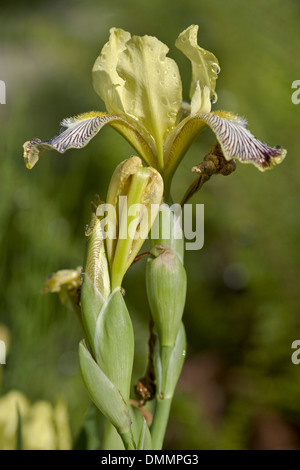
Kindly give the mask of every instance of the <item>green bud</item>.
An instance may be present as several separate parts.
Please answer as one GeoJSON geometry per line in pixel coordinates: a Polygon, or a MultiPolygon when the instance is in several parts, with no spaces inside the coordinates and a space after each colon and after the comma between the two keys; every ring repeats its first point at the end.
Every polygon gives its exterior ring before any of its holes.
{"type": "Polygon", "coordinates": [[[163,191],[163,181],[161,176],[155,168],[147,167],[143,167],[141,160],[137,157],[132,157],[123,162],[116,168],[109,186],[106,205],[108,213],[112,207],[114,214],[108,215],[108,223],[111,222],[115,224],[115,228],[116,238],[106,237],[106,243],[109,262],[111,270],[111,281],[112,289],[119,287],[126,272],[134,260],[144,242],[155,219],[162,199],[163,191]]]}
{"type": "MultiPolygon", "coordinates": [[[[138,157],[134,156],[122,162],[117,166],[112,176],[108,189],[106,201],[107,205],[111,205],[115,210],[115,216],[120,211],[119,204],[120,196],[126,196],[131,182],[132,177],[138,170],[138,169],[143,167],[141,159],[138,157]]],[[[111,264],[116,249],[117,241],[117,237],[108,237],[106,242],[108,257],[111,264]]],[[[115,225],[115,232],[117,235],[119,228],[119,218],[117,217],[114,218],[110,217],[108,221],[115,225]]]]}
{"type": "Polygon", "coordinates": [[[153,318],[161,346],[173,347],[178,333],[185,305],[187,279],[185,270],[181,261],[175,251],[171,248],[165,245],[156,245],[151,251],[147,261],[146,272],[146,280],[147,294],[153,318]]]}

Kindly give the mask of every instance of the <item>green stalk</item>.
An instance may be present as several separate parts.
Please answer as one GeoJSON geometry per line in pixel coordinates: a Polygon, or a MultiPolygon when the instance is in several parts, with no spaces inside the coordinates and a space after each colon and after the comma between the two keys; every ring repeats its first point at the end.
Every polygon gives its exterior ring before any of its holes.
{"type": "Polygon", "coordinates": [[[186,340],[183,325],[181,321],[184,306],[185,294],[178,296],[186,282],[185,272],[183,267],[184,245],[184,239],[175,239],[175,225],[176,219],[174,213],[169,213],[168,209],[164,209],[155,220],[158,225],[158,239],[150,238],[150,246],[152,250],[157,245],[167,245],[166,248],[170,247],[173,255],[158,252],[157,256],[152,252],[153,258],[149,257],[146,276],[148,300],[150,304],[156,330],[158,335],[154,352],[154,362],[157,392],[153,422],[150,430],[152,438],[152,444],[154,451],[162,448],[175,389],[183,365],[186,340]],[[170,238],[164,239],[162,229],[165,216],[170,225],[170,238]],[[174,295],[179,301],[174,303],[174,295]]]}
{"type": "Polygon", "coordinates": [[[161,450],[163,445],[164,438],[168,422],[172,400],[172,398],[162,399],[157,396],[156,400],[156,404],[154,416],[153,421],[151,428],[152,444],[154,450],[161,450]]]}

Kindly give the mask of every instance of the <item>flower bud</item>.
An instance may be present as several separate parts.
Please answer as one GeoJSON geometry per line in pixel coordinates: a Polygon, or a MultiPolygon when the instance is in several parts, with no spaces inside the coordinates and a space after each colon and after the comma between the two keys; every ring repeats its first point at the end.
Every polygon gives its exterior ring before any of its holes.
{"type": "MultiPolygon", "coordinates": [[[[154,169],[150,167],[143,167],[140,157],[132,157],[119,164],[113,175],[109,186],[106,205],[108,210],[112,208],[115,210],[115,224],[117,237],[113,239],[106,237],[106,244],[108,257],[111,270],[111,279],[112,289],[119,287],[126,272],[134,260],[145,240],[157,214],[162,199],[163,191],[163,181],[161,175],[154,169]]],[[[114,218],[113,214],[108,217],[108,223],[114,218]]]]}
{"type": "Polygon", "coordinates": [[[91,221],[86,232],[88,239],[81,297],[83,321],[92,351],[92,356],[82,342],[80,346],[80,366],[84,382],[94,403],[118,430],[123,439],[131,439],[131,420],[128,407],[134,352],[134,341],[132,324],[119,286],[112,291],[105,242],[105,228],[98,214],[99,205],[104,206],[98,202],[93,207],[93,212],[91,221]]]}
{"type": "Polygon", "coordinates": [[[182,263],[174,250],[166,245],[156,245],[151,251],[147,262],[146,273],[146,279],[147,293],[150,306],[155,325],[162,348],[166,346],[170,347],[174,346],[182,318],[185,303],[186,291],[186,284],[187,282],[185,270],[182,263]]]}

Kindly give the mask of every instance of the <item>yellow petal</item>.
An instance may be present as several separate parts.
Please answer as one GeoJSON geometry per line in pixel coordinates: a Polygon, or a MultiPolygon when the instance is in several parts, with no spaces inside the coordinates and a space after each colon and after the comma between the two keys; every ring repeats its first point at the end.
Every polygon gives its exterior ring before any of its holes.
{"type": "Polygon", "coordinates": [[[181,106],[182,100],[182,87],[178,67],[174,60],[166,57],[168,50],[167,46],[154,37],[148,36],[133,36],[126,44],[126,48],[123,52],[119,54],[119,60],[117,68],[118,73],[125,81],[123,95],[123,101],[126,113],[140,122],[149,132],[154,138],[157,143],[159,164],[163,165],[162,158],[162,151],[163,143],[167,135],[175,125],[178,112],[181,106]]]}
{"type": "Polygon", "coordinates": [[[204,113],[210,112],[211,108],[211,102],[217,102],[217,96],[215,92],[216,81],[220,68],[217,58],[212,53],[201,48],[197,43],[198,25],[192,25],[181,33],[175,43],[176,47],[184,53],[190,60],[192,64],[192,78],[190,90],[190,96],[192,107],[192,114],[203,112],[204,113]]]}
{"type": "Polygon", "coordinates": [[[126,42],[130,39],[131,34],[121,29],[111,28],[109,41],[104,46],[92,69],[93,81],[94,88],[104,102],[108,113],[118,115],[124,113],[123,98],[122,99],[124,85],[124,81],[118,74],[116,69],[119,55],[126,47],[126,42]]]}
{"type": "Polygon", "coordinates": [[[165,175],[166,179],[171,178],[171,177],[190,146],[198,134],[208,126],[204,121],[193,116],[189,116],[182,121],[180,123],[170,134],[167,139],[165,143],[165,147],[164,151],[165,155],[165,175]]]}
{"type": "Polygon", "coordinates": [[[93,112],[86,113],[63,120],[61,124],[64,130],[57,136],[50,140],[44,142],[40,139],[36,138],[23,144],[24,152],[24,158],[27,169],[32,169],[45,151],[53,149],[63,154],[67,149],[75,148],[79,149],[85,147],[94,136],[107,124],[114,128],[126,138],[133,147],[144,159],[146,163],[156,165],[155,152],[155,145],[152,138],[148,134],[146,130],[141,130],[137,126],[133,127],[131,124],[121,117],[108,115],[104,113],[91,111],[93,112]]]}

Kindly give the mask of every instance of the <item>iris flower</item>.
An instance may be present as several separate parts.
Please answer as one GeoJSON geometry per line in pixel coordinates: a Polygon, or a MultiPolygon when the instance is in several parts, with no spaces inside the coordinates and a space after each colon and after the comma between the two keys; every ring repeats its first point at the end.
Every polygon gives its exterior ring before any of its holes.
{"type": "Polygon", "coordinates": [[[24,157],[27,168],[31,169],[46,149],[54,149],[61,153],[71,148],[82,148],[97,134],[104,125],[108,124],[126,138],[147,164],[155,168],[162,174],[167,189],[177,167],[190,145],[202,130],[209,126],[215,134],[226,160],[235,158],[244,163],[253,163],[258,169],[263,171],[276,165],[284,159],[287,151],[279,147],[273,148],[255,138],[246,127],[246,120],[228,111],[211,111],[211,107],[217,100],[215,89],[220,66],[216,57],[211,53],[201,48],[197,42],[198,26],[192,25],[181,33],[176,41],[176,47],[189,58],[192,68],[192,76],[190,88],[190,104],[182,100],[182,83],[178,67],[175,61],[167,56],[169,48],[155,37],[149,36],[133,36],[121,29],[111,28],[109,40],[104,46],[92,69],[94,89],[105,103],[107,112],[93,111],[65,119],[61,123],[61,133],[52,139],[44,142],[37,138],[24,144],[24,157]]]}

